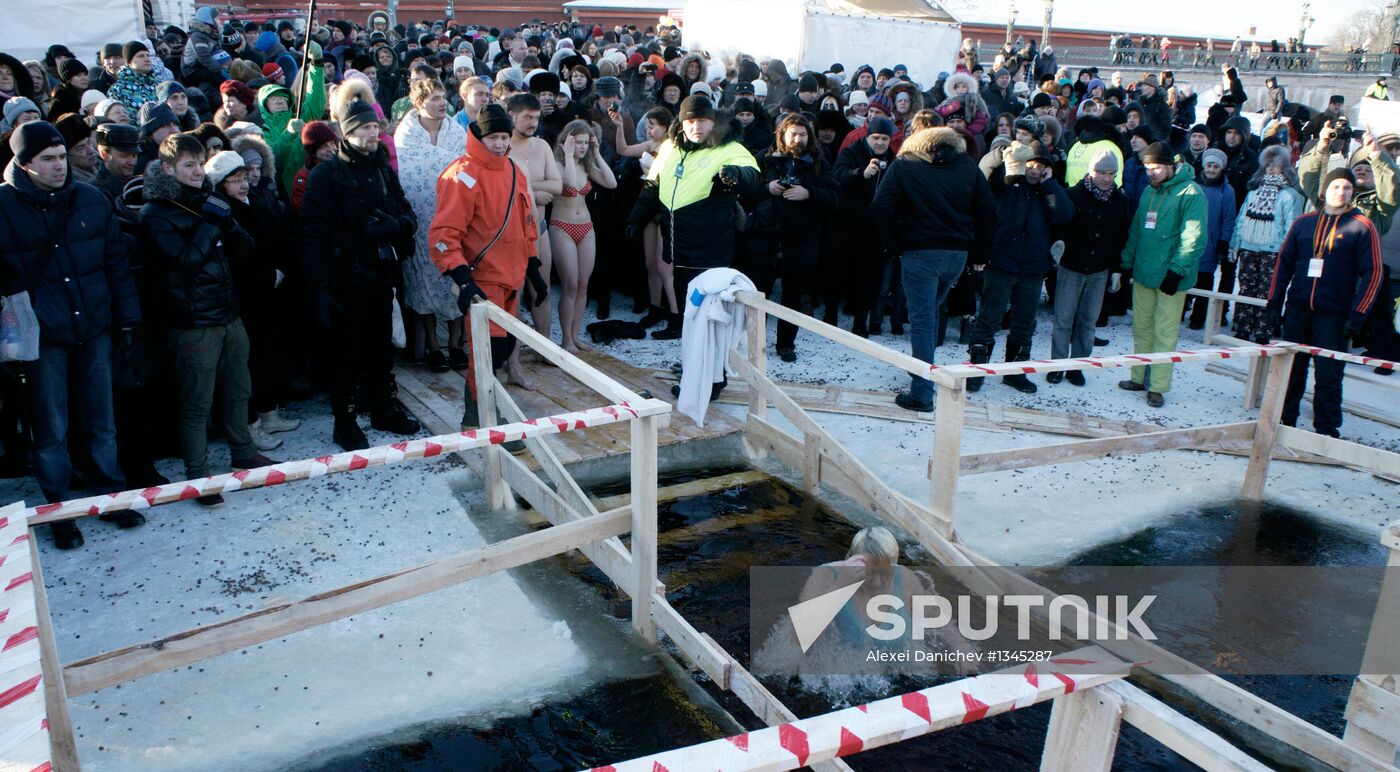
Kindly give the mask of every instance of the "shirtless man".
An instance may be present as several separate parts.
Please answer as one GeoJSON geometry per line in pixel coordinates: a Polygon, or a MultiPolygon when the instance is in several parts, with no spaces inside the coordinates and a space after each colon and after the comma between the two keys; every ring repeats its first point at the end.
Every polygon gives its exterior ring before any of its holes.
{"type": "MultiPolygon", "coordinates": [[[[533,94],[519,92],[507,100],[506,107],[514,126],[510,139],[511,147],[508,155],[527,172],[535,206],[534,216],[543,235],[548,224],[543,211],[563,189],[562,178],[552,150],[548,144],[535,136],[540,117],[540,102],[533,94]]],[[[533,324],[537,331],[548,337],[551,333],[551,306],[546,297],[543,302],[530,306],[533,324]]],[[[541,274],[547,283],[551,274],[552,256],[547,237],[538,241],[539,257],[542,263],[541,274]]]]}

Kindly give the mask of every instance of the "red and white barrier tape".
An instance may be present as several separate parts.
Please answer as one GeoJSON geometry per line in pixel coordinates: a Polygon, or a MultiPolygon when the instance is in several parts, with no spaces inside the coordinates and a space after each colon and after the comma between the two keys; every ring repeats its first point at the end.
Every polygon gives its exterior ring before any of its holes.
{"type": "Polygon", "coordinates": [[[24,518],[17,514],[0,518],[0,755],[5,768],[41,772],[50,769],[50,744],[40,656],[29,534],[24,518]]]}
{"type": "Polygon", "coordinates": [[[1294,344],[1280,341],[1279,345],[1289,346],[1300,353],[1376,368],[1392,371],[1400,371],[1400,363],[1379,358],[1360,356],[1303,344],[1294,344]]]}
{"type": "Polygon", "coordinates": [[[173,482],[140,490],[131,490],[38,506],[25,510],[23,515],[31,526],[55,521],[127,510],[137,510],[212,494],[263,487],[316,477],[399,463],[528,438],[611,424],[670,411],[669,404],[656,400],[647,400],[635,407],[626,403],[545,417],[492,427],[393,443],[389,445],[282,463],[194,480],[173,482]]]}
{"type": "Polygon", "coordinates": [[[793,769],[867,750],[1013,710],[1124,677],[1131,666],[1097,647],[1087,647],[1040,663],[1019,666],[764,729],[597,768],[593,772],[680,772],[686,770],[724,771],[793,769]]]}
{"type": "Polygon", "coordinates": [[[948,375],[958,378],[1044,373],[1048,372],[1085,369],[1083,364],[1095,368],[1111,368],[1267,356],[1287,351],[1291,344],[1275,344],[1217,348],[1053,360],[1035,360],[981,364],[931,365],[930,371],[939,370],[948,375]]]}

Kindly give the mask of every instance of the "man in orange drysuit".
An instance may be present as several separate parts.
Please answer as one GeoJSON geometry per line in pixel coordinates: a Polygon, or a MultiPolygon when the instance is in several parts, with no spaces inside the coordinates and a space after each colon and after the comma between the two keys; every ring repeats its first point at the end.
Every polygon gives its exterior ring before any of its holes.
{"type": "MultiPolygon", "coordinates": [[[[512,121],[500,104],[487,105],[470,127],[465,154],[448,166],[437,181],[437,208],[429,230],[430,251],[436,267],[459,287],[458,304],[465,315],[476,297],[491,301],[513,316],[518,311],[520,290],[527,279],[535,296],[542,301],[549,287],[540,274],[541,263],[537,256],[538,226],[532,214],[532,196],[526,172],[508,158],[512,121]]],[[[490,324],[492,364],[497,370],[504,366],[516,343],[500,325],[490,324]]],[[[476,385],[473,360],[469,357],[463,429],[477,427],[476,385]]]]}

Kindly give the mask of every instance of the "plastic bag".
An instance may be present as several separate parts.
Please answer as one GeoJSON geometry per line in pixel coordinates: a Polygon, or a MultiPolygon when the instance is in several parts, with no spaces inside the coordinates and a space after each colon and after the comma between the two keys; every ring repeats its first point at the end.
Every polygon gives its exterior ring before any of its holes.
{"type": "Polygon", "coordinates": [[[393,291],[391,309],[391,340],[394,347],[401,350],[406,347],[406,333],[403,319],[399,303],[397,302],[396,289],[393,291]]]}
{"type": "Polygon", "coordinates": [[[2,298],[0,308],[0,362],[37,360],[39,355],[39,324],[31,304],[28,292],[22,292],[2,298]]]}

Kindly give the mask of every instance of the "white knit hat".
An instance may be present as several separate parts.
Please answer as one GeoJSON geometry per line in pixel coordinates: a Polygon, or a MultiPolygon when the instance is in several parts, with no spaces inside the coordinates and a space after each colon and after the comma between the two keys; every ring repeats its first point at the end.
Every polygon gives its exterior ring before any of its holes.
{"type": "Polygon", "coordinates": [[[464,69],[474,70],[474,63],[472,58],[468,56],[456,56],[453,61],[453,70],[464,69]]]}
{"type": "Polygon", "coordinates": [[[723,63],[718,61],[713,61],[708,64],[706,75],[706,81],[724,80],[726,75],[725,67],[723,63]]]}
{"type": "Polygon", "coordinates": [[[850,92],[848,99],[848,105],[852,106],[860,104],[869,104],[869,99],[866,93],[862,90],[854,90],[850,92]]]}
{"type": "Polygon", "coordinates": [[[84,92],[80,100],[80,109],[85,110],[91,106],[95,106],[107,97],[102,92],[94,89],[90,89],[84,92]]]}
{"type": "Polygon", "coordinates": [[[754,94],[755,98],[760,99],[766,98],[768,91],[767,82],[761,78],[752,82],[754,89],[754,94]]]}
{"type": "Polygon", "coordinates": [[[240,153],[228,150],[224,150],[216,154],[207,161],[204,166],[206,178],[215,186],[219,185],[224,179],[234,172],[245,167],[245,162],[240,153]]]}

